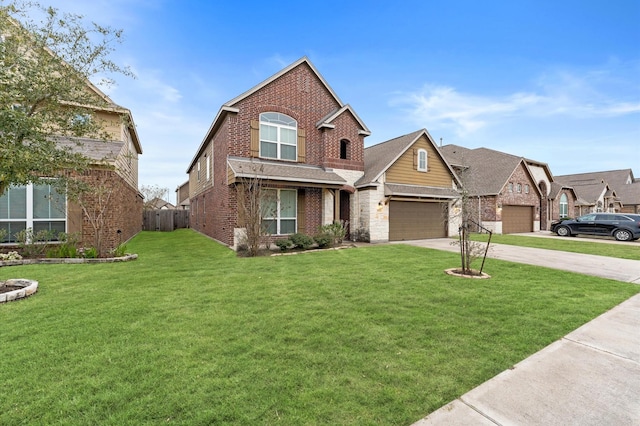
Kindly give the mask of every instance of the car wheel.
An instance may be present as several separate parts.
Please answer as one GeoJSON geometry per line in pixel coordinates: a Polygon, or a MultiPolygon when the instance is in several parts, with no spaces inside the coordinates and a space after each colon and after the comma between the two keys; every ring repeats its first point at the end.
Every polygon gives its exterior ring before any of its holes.
{"type": "Polygon", "coordinates": [[[563,237],[570,236],[571,236],[571,233],[569,228],[565,226],[561,226],[556,229],[557,236],[558,235],[563,237]]]}
{"type": "Polygon", "coordinates": [[[617,241],[631,241],[633,237],[632,233],[630,231],[623,229],[619,229],[615,231],[613,235],[617,241]]]}

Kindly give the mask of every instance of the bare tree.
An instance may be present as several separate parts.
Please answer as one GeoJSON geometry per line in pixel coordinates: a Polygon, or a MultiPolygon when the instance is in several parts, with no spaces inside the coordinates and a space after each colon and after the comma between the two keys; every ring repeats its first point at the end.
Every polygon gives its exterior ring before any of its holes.
{"type": "Polygon", "coordinates": [[[250,177],[243,178],[241,182],[236,183],[236,187],[238,211],[240,225],[244,227],[245,231],[241,244],[247,246],[247,254],[250,256],[256,256],[259,252],[261,247],[268,244],[268,225],[263,218],[268,217],[273,217],[275,214],[274,210],[275,201],[273,191],[264,187],[261,176],[262,168],[259,164],[250,164],[250,177]]]}
{"type": "Polygon", "coordinates": [[[457,219],[459,224],[458,232],[459,236],[458,241],[453,244],[459,245],[460,251],[461,268],[460,272],[465,275],[475,275],[482,272],[491,237],[491,231],[481,225],[481,219],[482,199],[479,195],[473,196],[474,181],[469,168],[458,168],[458,176],[462,185],[457,189],[460,197],[454,204],[454,215],[457,219]],[[486,244],[471,240],[471,234],[483,231],[489,232],[489,240],[486,244]],[[482,256],[483,261],[479,271],[473,271],[472,264],[482,256]]]}
{"type": "Polygon", "coordinates": [[[151,210],[155,209],[155,201],[159,199],[166,201],[169,193],[169,189],[165,187],[163,188],[157,185],[143,185],[140,187],[140,191],[144,197],[143,210],[151,210]]]}

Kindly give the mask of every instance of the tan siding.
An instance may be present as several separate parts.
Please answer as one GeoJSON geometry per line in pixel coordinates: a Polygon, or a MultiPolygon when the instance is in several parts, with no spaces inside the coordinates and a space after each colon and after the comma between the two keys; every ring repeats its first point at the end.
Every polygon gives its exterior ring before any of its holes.
{"type": "Polygon", "coordinates": [[[453,178],[446,165],[440,158],[430,142],[423,136],[416,141],[386,172],[386,182],[451,188],[453,178]],[[419,149],[423,149],[427,150],[428,172],[417,172],[415,164],[415,152],[419,149]]]}

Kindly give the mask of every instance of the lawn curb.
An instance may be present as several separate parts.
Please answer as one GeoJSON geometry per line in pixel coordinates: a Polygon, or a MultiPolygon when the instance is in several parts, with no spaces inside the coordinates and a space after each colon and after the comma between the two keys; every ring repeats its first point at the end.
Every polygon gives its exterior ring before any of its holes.
{"type": "Polygon", "coordinates": [[[0,267],[7,266],[32,265],[33,264],[84,264],[107,263],[125,262],[138,259],[138,254],[128,254],[120,257],[102,258],[48,258],[28,259],[5,261],[0,261],[0,267]]]}

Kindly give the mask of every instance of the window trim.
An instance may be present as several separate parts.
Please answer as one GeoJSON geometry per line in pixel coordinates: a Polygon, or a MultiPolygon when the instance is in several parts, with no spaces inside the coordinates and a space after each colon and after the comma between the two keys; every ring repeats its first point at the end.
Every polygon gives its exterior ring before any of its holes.
{"type": "Polygon", "coordinates": [[[273,235],[291,235],[297,233],[298,223],[298,189],[282,188],[283,189],[275,188],[265,188],[264,191],[267,192],[275,191],[276,203],[276,216],[267,216],[268,212],[263,212],[262,219],[263,223],[271,221],[275,221],[276,225],[276,231],[273,235]],[[295,201],[294,216],[290,217],[282,217],[281,193],[284,191],[289,192],[293,192],[295,195],[294,199],[295,201]],[[282,220],[294,220],[294,230],[290,233],[282,233],[282,220]]]}
{"type": "Polygon", "coordinates": [[[422,172],[427,172],[428,170],[428,154],[426,150],[422,148],[419,148],[417,152],[417,163],[416,167],[417,171],[422,172]],[[425,166],[421,167],[421,156],[424,155],[424,165],[425,166]]]}
{"type": "MultiPolygon", "coordinates": [[[[0,198],[7,196],[9,196],[9,190],[17,188],[25,188],[25,218],[0,218],[0,224],[14,222],[25,223],[25,229],[30,229],[34,230],[36,223],[47,223],[56,222],[64,224],[64,230],[60,232],[67,233],[69,221],[68,214],[68,199],[65,193],[57,193],[63,198],[62,202],[64,211],[63,212],[62,217],[52,217],[49,213],[49,217],[39,218],[35,218],[34,191],[36,186],[48,186],[51,192],[51,184],[44,182],[38,185],[31,183],[25,185],[13,186],[7,189],[5,193],[0,196],[0,198]]],[[[7,243],[0,241],[0,244],[15,244],[15,242],[10,239],[7,243]]],[[[47,202],[51,203],[51,199],[47,202]]]]}
{"type": "Polygon", "coordinates": [[[258,141],[259,157],[263,158],[286,161],[290,161],[297,162],[299,150],[298,143],[298,121],[289,115],[273,111],[260,113],[258,122],[259,130],[259,139],[258,141]],[[263,139],[263,126],[272,127],[276,129],[276,139],[275,141],[263,139]],[[266,155],[263,151],[263,143],[276,144],[276,156],[274,157],[266,155]],[[293,143],[282,142],[282,130],[291,130],[295,132],[293,139],[293,143]],[[292,147],[295,149],[293,158],[283,158],[282,151],[283,146],[292,147]],[[269,121],[266,116],[270,114],[277,114],[273,121],[269,121]],[[288,121],[295,123],[295,126],[285,124],[284,121],[281,117],[289,119],[288,121]]]}
{"type": "Polygon", "coordinates": [[[562,193],[560,197],[559,204],[559,217],[560,219],[564,218],[569,217],[568,212],[568,198],[566,194],[562,193]]]}

